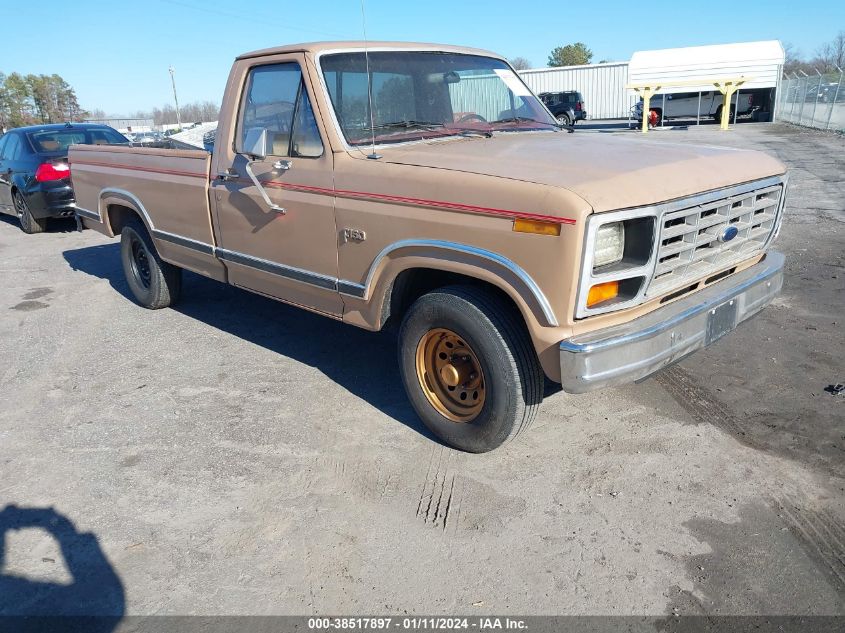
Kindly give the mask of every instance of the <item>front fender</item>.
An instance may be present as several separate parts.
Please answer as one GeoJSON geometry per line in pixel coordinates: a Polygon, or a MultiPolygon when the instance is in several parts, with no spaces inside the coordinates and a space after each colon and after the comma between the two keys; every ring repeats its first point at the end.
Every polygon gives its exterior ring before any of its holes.
{"type": "Polygon", "coordinates": [[[558,321],[546,296],[532,277],[516,263],[497,253],[465,244],[435,240],[404,240],[388,245],[377,255],[369,270],[364,284],[340,284],[341,292],[346,295],[359,297],[372,305],[383,306],[395,280],[401,272],[414,268],[425,268],[461,274],[490,283],[503,291],[514,300],[526,319],[531,317],[540,325],[546,327],[558,327],[558,321]]]}

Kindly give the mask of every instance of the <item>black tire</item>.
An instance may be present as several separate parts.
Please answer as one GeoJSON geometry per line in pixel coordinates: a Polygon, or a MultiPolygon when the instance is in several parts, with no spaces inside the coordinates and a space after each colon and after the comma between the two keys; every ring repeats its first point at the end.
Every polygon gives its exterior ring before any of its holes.
{"type": "Polygon", "coordinates": [[[47,225],[47,218],[38,219],[34,218],[22,194],[16,190],[13,200],[16,212],[19,218],[21,228],[24,233],[29,234],[35,234],[44,232],[47,225]]]}
{"type": "MultiPolygon", "coordinates": [[[[717,109],[714,115],[714,120],[717,124],[721,124],[721,118],[723,110],[723,106],[720,105],[717,109]]],[[[729,119],[729,123],[733,122],[735,114],[735,106],[731,106],[730,110],[729,119]]]]}
{"type": "Polygon", "coordinates": [[[150,309],[161,309],[172,305],[178,300],[181,290],[181,269],[162,260],[154,247],[151,237],[143,224],[138,220],[130,220],[123,228],[121,234],[121,258],[126,279],[130,289],[139,304],[150,309]]]}
{"type": "Polygon", "coordinates": [[[529,427],[543,398],[544,376],[534,349],[518,312],[495,293],[483,288],[459,285],[442,288],[423,295],[410,307],[403,320],[399,334],[399,363],[404,386],[413,407],[426,426],[440,439],[458,449],[475,453],[490,451],[510,441],[529,427]],[[478,358],[484,382],[485,395],[482,407],[473,420],[466,422],[455,422],[444,416],[430,401],[423,389],[417,370],[417,351],[423,340],[431,331],[440,328],[450,330],[466,341],[478,358]]]}
{"type": "Polygon", "coordinates": [[[564,126],[569,127],[573,125],[573,123],[570,117],[566,112],[557,116],[556,119],[559,124],[564,126]]]}

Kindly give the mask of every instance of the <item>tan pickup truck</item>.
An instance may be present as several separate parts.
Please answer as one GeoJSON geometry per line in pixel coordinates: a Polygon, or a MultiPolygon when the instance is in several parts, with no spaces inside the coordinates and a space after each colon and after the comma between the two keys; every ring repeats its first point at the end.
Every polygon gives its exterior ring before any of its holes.
{"type": "Polygon", "coordinates": [[[411,403],[425,424],[447,443],[470,452],[490,451],[529,426],[544,395],[544,376],[572,394],[638,380],[715,341],[768,304],[781,288],[784,257],[767,249],[778,231],[785,199],[786,171],[779,161],[758,152],[644,141],[631,135],[567,134],[501,56],[481,50],[427,44],[342,42],[287,46],[245,54],[236,60],[228,80],[213,152],[73,145],[70,158],[78,215],[85,226],[121,239],[123,267],[132,292],[142,306],[162,309],[178,299],[183,268],[370,330],[399,323],[399,369],[411,403]]]}

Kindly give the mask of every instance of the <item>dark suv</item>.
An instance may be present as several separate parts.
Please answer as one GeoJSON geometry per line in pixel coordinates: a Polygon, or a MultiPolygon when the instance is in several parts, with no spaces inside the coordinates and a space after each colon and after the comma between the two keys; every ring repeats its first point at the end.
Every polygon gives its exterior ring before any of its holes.
{"type": "Polygon", "coordinates": [[[587,117],[586,107],[581,93],[576,91],[563,91],[561,92],[545,92],[538,95],[543,102],[560,123],[567,125],[571,125],[580,120],[585,120],[587,117]]]}
{"type": "Polygon", "coordinates": [[[128,145],[129,141],[114,129],[104,125],[68,124],[50,124],[12,129],[0,138],[0,212],[19,216],[22,230],[27,233],[38,233],[44,231],[48,218],[73,216],[75,201],[70,178],[70,167],[67,161],[68,147],[73,144],[113,144],[128,145]]]}

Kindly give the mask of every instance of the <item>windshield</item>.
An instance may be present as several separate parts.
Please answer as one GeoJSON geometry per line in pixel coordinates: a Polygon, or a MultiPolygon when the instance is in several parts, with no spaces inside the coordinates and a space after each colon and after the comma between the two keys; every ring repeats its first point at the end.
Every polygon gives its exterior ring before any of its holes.
{"type": "Polygon", "coordinates": [[[73,144],[101,145],[128,144],[128,140],[116,131],[109,128],[89,128],[83,129],[48,130],[37,132],[29,133],[28,136],[36,152],[66,152],[68,147],[73,144]]]}
{"type": "Polygon", "coordinates": [[[370,51],[369,56],[373,109],[369,108],[367,73],[367,61],[363,52],[331,54],[321,57],[321,66],[332,104],[346,140],[351,145],[366,145],[375,138],[375,143],[391,143],[461,134],[491,134],[498,131],[557,130],[556,123],[517,75],[501,60],[480,56],[438,52],[392,51],[370,51]]]}

